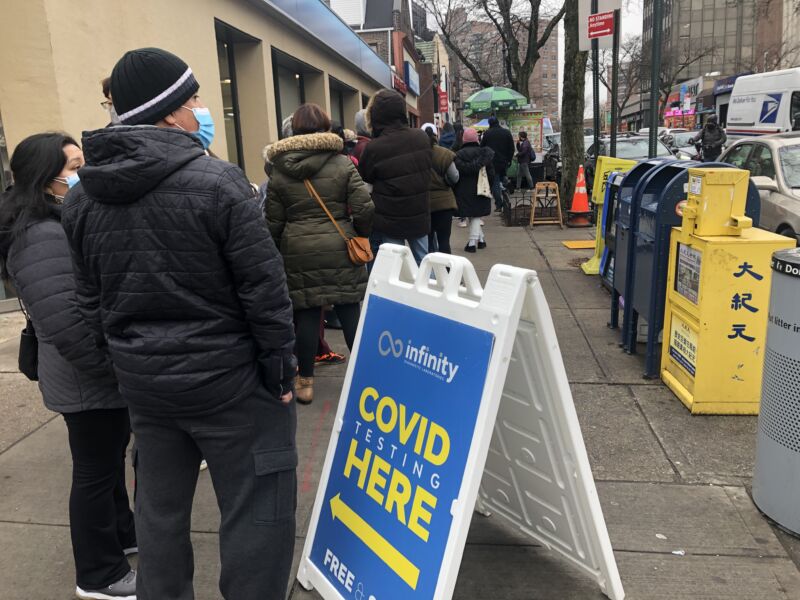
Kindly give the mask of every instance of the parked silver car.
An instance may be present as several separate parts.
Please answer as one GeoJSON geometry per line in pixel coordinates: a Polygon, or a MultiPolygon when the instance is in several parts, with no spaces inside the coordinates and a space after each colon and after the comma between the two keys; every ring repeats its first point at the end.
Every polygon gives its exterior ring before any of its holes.
{"type": "Polygon", "coordinates": [[[719,160],[750,171],[751,179],[758,189],[761,197],[761,208],[760,227],[792,238],[800,242],[800,131],[742,139],[730,146],[723,154],[719,160]]]}

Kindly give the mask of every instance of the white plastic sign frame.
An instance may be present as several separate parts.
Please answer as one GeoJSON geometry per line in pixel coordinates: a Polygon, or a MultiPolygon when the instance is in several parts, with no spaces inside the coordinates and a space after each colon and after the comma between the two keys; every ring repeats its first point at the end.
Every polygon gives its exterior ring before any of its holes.
{"type": "MultiPolygon", "coordinates": [[[[385,244],[380,249],[370,279],[352,356],[357,358],[371,298],[379,297],[492,333],[495,338],[459,494],[450,508],[452,520],[432,599],[452,598],[473,512],[477,506],[486,515],[490,508],[532,538],[559,553],[594,578],[610,600],[623,600],[624,594],[602,514],[547,303],[535,271],[495,264],[483,289],[469,260],[446,254],[429,254],[418,269],[407,247],[385,244]],[[557,477],[542,477],[517,457],[518,452],[497,450],[502,446],[504,416],[501,400],[517,411],[521,405],[547,410],[527,415],[531,421],[544,419],[553,421],[546,427],[556,439],[546,447],[551,468],[564,474],[557,477]],[[516,494],[525,494],[528,489],[538,500],[521,511],[514,510],[509,492],[495,485],[498,473],[509,466],[520,475],[516,494]],[[523,388],[504,392],[509,367],[532,360],[525,373],[538,377],[534,386],[522,382],[523,388]],[[544,498],[559,498],[569,531],[563,534],[551,517],[550,506],[542,515],[537,508],[544,498]],[[481,481],[491,448],[491,472],[481,481]],[[533,357],[514,355],[522,350],[535,353],[533,357]]],[[[296,578],[305,589],[316,589],[325,600],[346,599],[310,557],[321,518],[331,518],[325,498],[357,360],[350,360],[296,578]]],[[[381,600],[380,593],[371,597],[381,600]]]]}

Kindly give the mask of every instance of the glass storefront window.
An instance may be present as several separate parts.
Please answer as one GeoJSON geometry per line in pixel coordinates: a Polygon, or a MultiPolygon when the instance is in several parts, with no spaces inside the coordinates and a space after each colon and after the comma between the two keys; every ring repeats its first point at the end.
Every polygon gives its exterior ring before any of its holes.
{"type": "Polygon", "coordinates": [[[273,57],[273,75],[277,102],[278,122],[279,134],[282,138],[281,125],[286,118],[292,115],[295,110],[304,102],[305,93],[303,75],[295,69],[279,64],[273,57]]]}
{"type": "Polygon", "coordinates": [[[238,165],[243,168],[241,145],[241,131],[236,84],[234,44],[227,40],[217,38],[217,45],[218,63],[223,104],[223,113],[228,155],[229,161],[238,165]]]}

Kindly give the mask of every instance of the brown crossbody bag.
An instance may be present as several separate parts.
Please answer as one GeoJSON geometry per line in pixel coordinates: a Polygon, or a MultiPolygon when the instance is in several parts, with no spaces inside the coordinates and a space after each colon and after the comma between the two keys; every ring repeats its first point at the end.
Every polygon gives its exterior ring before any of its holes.
{"type": "Polygon", "coordinates": [[[359,266],[365,265],[374,259],[370,244],[369,239],[365,237],[358,237],[348,238],[344,231],[330,212],[310,181],[307,179],[303,181],[309,194],[318,202],[345,242],[347,249],[349,258],[352,263],[359,266]]]}

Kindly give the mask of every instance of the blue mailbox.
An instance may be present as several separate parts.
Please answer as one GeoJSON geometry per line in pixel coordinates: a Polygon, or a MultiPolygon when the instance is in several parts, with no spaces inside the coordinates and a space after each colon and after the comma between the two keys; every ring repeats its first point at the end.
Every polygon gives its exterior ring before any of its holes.
{"type": "MultiPolygon", "coordinates": [[[[682,219],[681,202],[686,200],[688,180],[688,169],[692,167],[731,167],[731,165],[690,161],[676,161],[663,164],[649,171],[638,189],[640,195],[638,219],[632,226],[635,250],[628,263],[629,268],[627,285],[623,293],[630,301],[625,303],[622,336],[624,349],[630,353],[635,353],[639,315],[643,315],[648,324],[645,377],[650,379],[659,375],[660,352],[657,347],[658,337],[663,325],[670,240],[672,228],[681,225],[682,219]]],[[[760,213],[760,199],[757,189],[751,182],[749,187],[745,213],[752,218],[754,225],[758,224],[760,213]]]]}
{"type": "Polygon", "coordinates": [[[640,196],[639,191],[640,185],[651,170],[668,161],[673,162],[669,159],[655,158],[641,162],[628,171],[619,188],[614,224],[615,229],[614,238],[614,259],[611,313],[609,326],[615,329],[618,325],[618,312],[621,295],[626,302],[625,292],[628,270],[629,257],[633,254],[633,245],[634,241],[632,227],[638,216],[638,212],[640,196]]]}
{"type": "Polygon", "coordinates": [[[599,271],[601,282],[607,289],[612,290],[616,248],[616,229],[614,225],[616,217],[620,190],[626,174],[625,172],[611,172],[608,177],[604,199],[601,226],[604,238],[604,248],[600,264],[599,271]]]}

